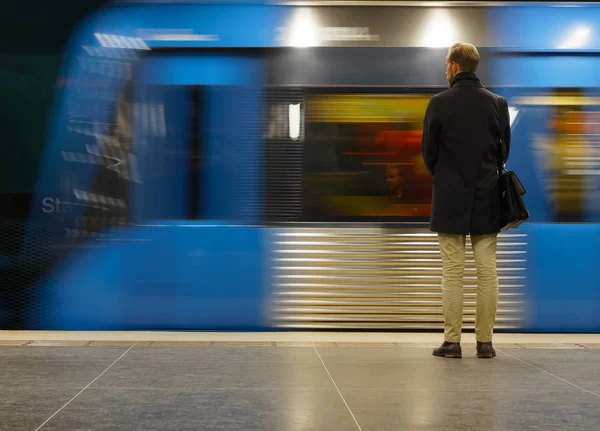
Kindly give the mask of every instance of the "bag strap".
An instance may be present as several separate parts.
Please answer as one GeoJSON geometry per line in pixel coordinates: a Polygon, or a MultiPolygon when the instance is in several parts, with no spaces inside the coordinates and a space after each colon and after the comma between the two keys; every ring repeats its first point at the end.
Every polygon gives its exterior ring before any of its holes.
{"type": "Polygon", "coordinates": [[[505,128],[504,122],[501,113],[500,124],[500,135],[498,148],[497,161],[498,171],[499,175],[505,174],[507,170],[506,167],[507,156],[506,153],[506,145],[503,138],[503,132],[505,128]]]}

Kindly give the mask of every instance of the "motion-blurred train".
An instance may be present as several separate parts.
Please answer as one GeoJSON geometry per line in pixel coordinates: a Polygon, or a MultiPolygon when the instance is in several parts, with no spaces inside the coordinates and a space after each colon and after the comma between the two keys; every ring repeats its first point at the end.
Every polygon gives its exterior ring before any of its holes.
{"type": "MultiPolygon", "coordinates": [[[[2,291],[0,295],[0,327],[9,328],[64,329],[152,329],[221,330],[292,329],[435,330],[441,328],[441,263],[435,235],[427,229],[432,185],[420,158],[421,123],[430,96],[445,89],[445,58],[449,44],[464,40],[479,47],[482,60],[478,73],[485,86],[509,100],[513,139],[508,168],[516,171],[526,187],[531,221],[499,236],[500,301],[497,330],[543,332],[592,332],[600,330],[600,12],[598,5],[443,2],[439,8],[417,2],[314,2],[266,4],[258,2],[147,1],[119,1],[87,18],[74,33],[67,49],[31,215],[17,247],[2,256],[2,291]]],[[[475,269],[469,252],[465,281],[465,327],[473,328],[475,308],[475,269]]]]}

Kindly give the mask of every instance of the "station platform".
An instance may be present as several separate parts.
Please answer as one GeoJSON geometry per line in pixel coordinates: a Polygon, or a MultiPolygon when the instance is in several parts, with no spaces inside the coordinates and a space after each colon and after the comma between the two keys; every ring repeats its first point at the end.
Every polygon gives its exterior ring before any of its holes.
{"type": "Polygon", "coordinates": [[[463,359],[433,358],[430,350],[441,343],[442,333],[253,332],[106,332],[0,331],[0,430],[112,430],[116,429],[177,430],[520,430],[597,430],[600,418],[600,334],[495,334],[496,359],[476,359],[474,334],[463,334],[463,359]]]}

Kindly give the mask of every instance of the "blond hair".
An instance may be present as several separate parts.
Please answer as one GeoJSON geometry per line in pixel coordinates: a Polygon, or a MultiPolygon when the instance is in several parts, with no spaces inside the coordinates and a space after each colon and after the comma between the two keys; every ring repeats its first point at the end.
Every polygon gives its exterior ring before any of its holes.
{"type": "Polygon", "coordinates": [[[446,60],[449,63],[453,62],[457,63],[461,71],[475,73],[477,70],[480,60],[480,56],[477,49],[474,45],[467,43],[456,43],[449,48],[446,60]]]}

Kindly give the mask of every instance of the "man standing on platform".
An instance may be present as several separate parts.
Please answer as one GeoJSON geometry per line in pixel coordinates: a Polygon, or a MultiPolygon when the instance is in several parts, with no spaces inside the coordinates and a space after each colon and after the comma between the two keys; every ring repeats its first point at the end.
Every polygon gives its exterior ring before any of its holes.
{"type": "Polygon", "coordinates": [[[431,230],[438,233],[443,269],[442,289],[445,339],[442,345],[433,351],[433,355],[455,358],[463,357],[460,344],[463,314],[463,277],[465,265],[466,236],[470,235],[477,272],[476,337],[477,343],[477,357],[490,358],[496,355],[492,345],[492,337],[498,301],[498,281],[496,265],[497,234],[500,230],[500,192],[498,188],[497,158],[500,142],[504,140],[508,153],[510,146],[510,123],[507,103],[505,99],[485,89],[476,73],[481,58],[475,46],[465,43],[458,43],[450,47],[446,60],[446,75],[450,88],[431,98],[425,115],[422,145],[422,152],[426,167],[433,176],[433,193],[430,226],[431,230]]]}

